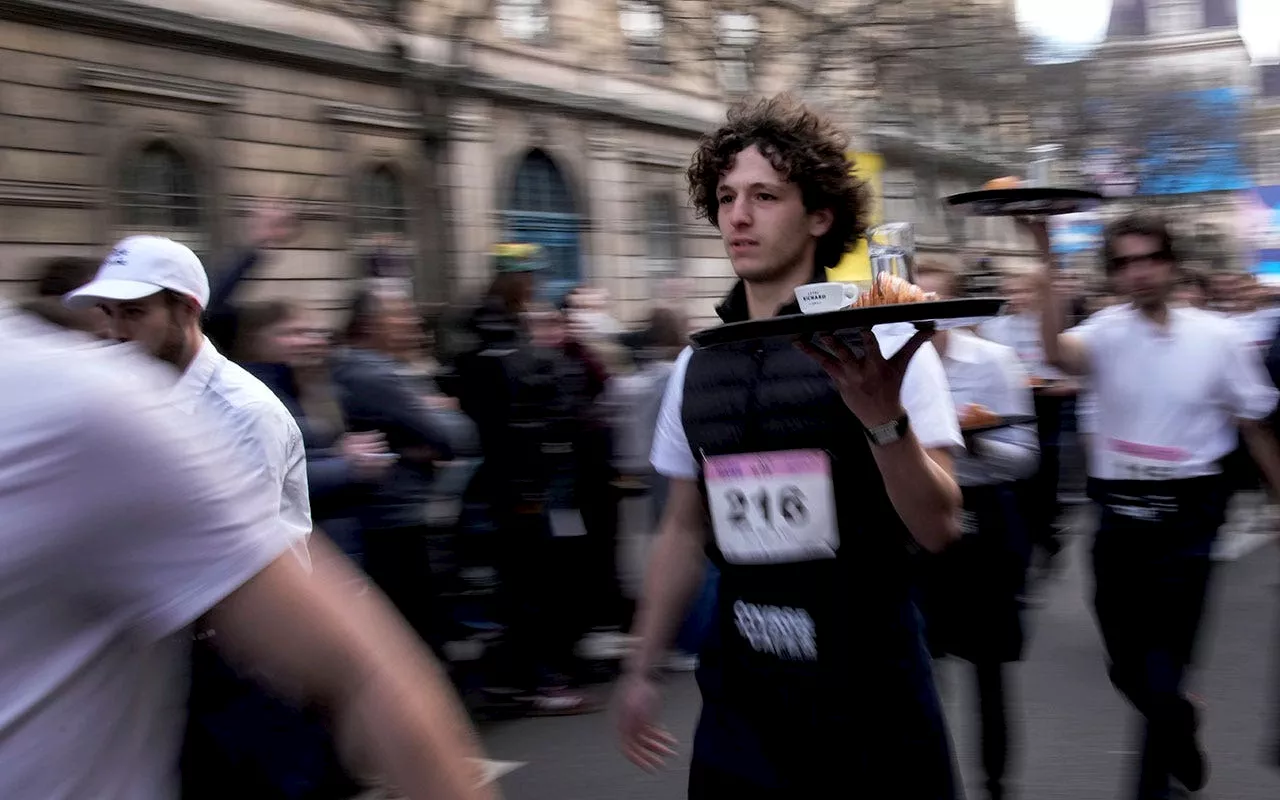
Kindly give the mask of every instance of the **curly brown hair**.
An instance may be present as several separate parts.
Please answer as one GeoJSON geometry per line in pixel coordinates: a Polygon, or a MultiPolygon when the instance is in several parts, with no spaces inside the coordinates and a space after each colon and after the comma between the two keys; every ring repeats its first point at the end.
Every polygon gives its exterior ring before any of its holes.
{"type": "Polygon", "coordinates": [[[723,175],[731,169],[736,155],[754,144],[776,169],[800,188],[805,208],[811,212],[828,208],[834,216],[830,230],[818,240],[815,252],[815,268],[833,268],[868,228],[871,198],[864,182],[853,175],[846,154],[849,139],[836,125],[785,94],[766,99],[739,102],[729,110],[725,125],[701,139],[687,173],[690,197],[698,216],[707,219],[718,227],[718,186],[723,175]]]}

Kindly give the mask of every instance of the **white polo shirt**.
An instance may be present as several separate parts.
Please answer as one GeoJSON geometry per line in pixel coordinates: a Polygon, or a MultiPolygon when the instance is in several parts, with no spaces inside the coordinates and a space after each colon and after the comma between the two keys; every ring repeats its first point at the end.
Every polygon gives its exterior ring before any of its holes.
{"type": "Polygon", "coordinates": [[[1066,377],[1064,373],[1048,364],[1045,358],[1040,317],[1037,313],[1026,312],[999,316],[986,321],[979,326],[978,332],[981,337],[1013,349],[1029,376],[1042,379],[1061,379],[1066,377]]]}
{"type": "MultiPolygon", "coordinates": [[[[959,409],[968,404],[978,404],[1001,416],[1033,415],[1033,400],[1026,373],[1012,349],[980,338],[964,330],[951,330],[949,334],[942,361],[954,406],[959,409]]],[[[999,429],[974,436],[973,450],[959,449],[955,463],[956,480],[960,486],[979,486],[1010,482],[1030,477],[1038,467],[1038,441],[1034,425],[1023,425],[999,429]]]]}
{"type": "Polygon", "coordinates": [[[167,800],[179,797],[178,764],[188,689],[190,624],[287,550],[271,505],[271,490],[225,455],[232,445],[199,418],[184,417],[164,402],[164,388],[172,377],[132,348],[94,346],[81,337],[53,330],[0,306],[0,383],[11,389],[0,393],[0,796],[12,800],[167,800]]]}
{"type": "Polygon", "coordinates": [[[307,564],[306,541],[312,529],[303,439],[297,423],[282,402],[258,379],[220,354],[207,337],[189,366],[169,392],[168,399],[175,408],[187,415],[204,414],[210,424],[220,430],[239,452],[241,465],[274,492],[279,534],[307,564]]]}
{"type": "MultiPolygon", "coordinates": [[[[901,392],[902,404],[909,417],[912,431],[926,449],[949,449],[963,445],[956,412],[952,404],[945,374],[937,353],[931,344],[926,343],[915,354],[907,367],[901,392]]],[[[698,464],[688,442],[682,419],[683,393],[688,364],[693,354],[692,348],[686,348],[680,355],[673,369],[659,413],[650,462],[658,473],[672,479],[695,480],[699,478],[698,464]]],[[[885,326],[874,329],[884,357],[889,358],[907,342],[913,332],[909,325],[906,330],[898,326],[885,326]]]]}
{"type": "Polygon", "coordinates": [[[1236,447],[1236,419],[1259,420],[1269,415],[1277,404],[1277,391],[1265,373],[1258,353],[1244,341],[1232,320],[1191,308],[1170,308],[1167,327],[1159,328],[1130,305],[1116,307],[1069,332],[1083,343],[1088,359],[1088,374],[1095,399],[1095,446],[1090,449],[1089,476],[1106,480],[1174,480],[1220,473],[1219,461],[1236,447]]]}

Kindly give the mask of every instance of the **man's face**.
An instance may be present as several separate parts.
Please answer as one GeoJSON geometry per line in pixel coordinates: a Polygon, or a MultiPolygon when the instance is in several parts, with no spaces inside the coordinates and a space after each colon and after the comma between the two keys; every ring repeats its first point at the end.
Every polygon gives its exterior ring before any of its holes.
{"type": "Polygon", "coordinates": [[[158,359],[180,367],[184,366],[186,351],[186,338],[183,321],[196,313],[193,308],[184,308],[182,300],[169,298],[163,291],[152,295],[135,300],[121,301],[105,301],[99,305],[107,317],[108,336],[122,342],[133,342],[158,359]]]}
{"type": "Polygon", "coordinates": [[[1111,278],[1119,293],[1139,308],[1154,308],[1164,303],[1172,291],[1175,276],[1174,265],[1168,254],[1162,252],[1161,240],[1156,237],[1137,234],[1120,236],[1114,243],[1114,256],[1117,263],[1112,266],[1111,278]]]}
{"type": "Polygon", "coordinates": [[[828,209],[811,213],[805,209],[799,187],[774,168],[754,145],[737,154],[731,168],[722,176],[717,190],[718,204],[718,227],[726,250],[736,274],[746,282],[769,283],[803,272],[806,279],[811,268],[816,241],[830,229],[832,216],[828,209]]]}
{"type": "Polygon", "coordinates": [[[1004,289],[1009,301],[1010,311],[1015,314],[1020,314],[1034,311],[1037,305],[1037,298],[1034,283],[1030,277],[1023,275],[1014,275],[1006,278],[1004,282],[1004,289]]]}

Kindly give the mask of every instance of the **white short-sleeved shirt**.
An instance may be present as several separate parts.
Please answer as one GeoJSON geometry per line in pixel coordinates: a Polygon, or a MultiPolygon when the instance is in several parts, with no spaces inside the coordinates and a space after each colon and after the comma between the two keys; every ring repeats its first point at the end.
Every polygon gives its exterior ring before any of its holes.
{"type": "Polygon", "coordinates": [[[1070,331],[1084,344],[1088,360],[1088,375],[1095,402],[1093,427],[1098,441],[1090,450],[1089,474],[1095,478],[1156,480],[1189,478],[1219,473],[1219,461],[1236,447],[1236,418],[1259,420],[1269,415],[1277,404],[1277,391],[1265,373],[1258,352],[1248,345],[1231,320],[1192,308],[1171,308],[1167,328],[1160,329],[1130,305],[1117,307],[1070,331]]]}
{"type": "Polygon", "coordinates": [[[0,703],[0,796],[8,800],[163,800],[178,797],[177,763],[185,716],[191,623],[288,549],[260,482],[225,457],[230,444],[199,418],[183,417],[165,402],[163,377],[149,360],[121,347],[94,347],[69,334],[41,329],[25,316],[0,308],[0,383],[22,390],[0,392],[0,703]]]}
{"type": "Polygon", "coordinates": [[[1024,313],[999,316],[982,323],[977,330],[981,337],[1013,349],[1029,375],[1034,378],[1051,379],[1060,379],[1066,377],[1061,371],[1047,363],[1044,351],[1040,317],[1038,313],[1024,312],[1024,313]]]}
{"type": "Polygon", "coordinates": [[[169,401],[184,414],[203,414],[210,425],[216,427],[235,445],[243,465],[274,491],[279,533],[292,546],[303,562],[307,564],[306,541],[312,529],[304,446],[299,426],[279,398],[258,379],[220,354],[206,338],[192,362],[169,392],[169,401]]]}
{"type": "MultiPolygon", "coordinates": [[[[980,405],[1001,416],[1021,416],[1034,414],[1033,400],[1026,373],[1011,348],[983,339],[963,330],[950,331],[942,362],[950,388],[953,403],[957,409],[969,404],[980,405]]],[[[1022,425],[977,434],[973,452],[963,450],[956,456],[955,469],[957,483],[961,486],[981,486],[1029,478],[1038,464],[1038,442],[1034,426],[1022,425]]]]}
{"type": "MultiPolygon", "coordinates": [[[[945,374],[937,352],[931,344],[925,343],[913,357],[904,376],[901,400],[909,417],[912,430],[923,446],[930,449],[959,447],[963,443],[945,374]]],[[[698,464],[688,442],[682,419],[683,393],[687,368],[694,351],[687,347],[679,356],[671,375],[659,414],[650,462],[658,473],[672,479],[696,480],[699,476],[698,464]]],[[[874,330],[883,354],[887,359],[905,344],[914,331],[909,328],[905,331],[895,326],[882,326],[874,330]]]]}

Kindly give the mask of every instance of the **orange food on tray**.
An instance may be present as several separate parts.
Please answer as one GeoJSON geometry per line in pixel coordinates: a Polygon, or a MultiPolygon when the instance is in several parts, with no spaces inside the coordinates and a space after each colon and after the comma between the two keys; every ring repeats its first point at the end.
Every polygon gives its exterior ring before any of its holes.
{"type": "Polygon", "coordinates": [[[879,275],[869,291],[861,293],[853,307],[861,308],[884,305],[936,301],[938,298],[936,294],[927,292],[915,285],[899,277],[886,272],[879,275]]]}
{"type": "Polygon", "coordinates": [[[1000,416],[984,406],[977,404],[967,404],[959,413],[960,428],[965,429],[998,424],[1001,420],[1000,416]]]}
{"type": "Polygon", "coordinates": [[[1022,184],[1020,178],[1010,176],[997,178],[987,182],[983,187],[986,190],[998,190],[1015,189],[1020,188],[1022,184]]]}

